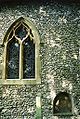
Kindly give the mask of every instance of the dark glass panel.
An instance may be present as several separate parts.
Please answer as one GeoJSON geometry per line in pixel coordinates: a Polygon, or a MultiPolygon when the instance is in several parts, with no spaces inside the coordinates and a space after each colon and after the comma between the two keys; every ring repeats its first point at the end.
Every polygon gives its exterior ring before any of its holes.
{"type": "Polygon", "coordinates": [[[13,35],[13,29],[9,35],[9,38],[7,39],[11,39],[13,35]]]}
{"type": "Polygon", "coordinates": [[[29,30],[29,26],[24,22],[23,21],[24,26],[28,28],[29,30]]]}
{"type": "Polygon", "coordinates": [[[21,39],[21,40],[26,37],[26,35],[28,32],[26,28],[26,27],[21,24],[18,28],[17,28],[15,33],[17,37],[21,39]]]}
{"type": "Polygon", "coordinates": [[[71,101],[71,100],[68,94],[64,92],[59,94],[58,94],[55,99],[54,102],[54,113],[71,113],[72,108],[71,101]]]}
{"type": "Polygon", "coordinates": [[[10,79],[18,79],[19,77],[19,49],[20,47],[18,43],[15,39],[12,39],[11,42],[8,43],[7,52],[8,56],[7,54],[7,78],[10,79]]]}
{"type": "Polygon", "coordinates": [[[23,60],[23,77],[24,79],[29,78],[35,78],[35,43],[34,45],[33,41],[31,41],[29,37],[28,37],[24,43],[23,44],[23,49],[24,47],[23,52],[24,57],[23,60]]]}
{"type": "Polygon", "coordinates": [[[32,30],[30,28],[30,33],[33,38],[32,30]]]}

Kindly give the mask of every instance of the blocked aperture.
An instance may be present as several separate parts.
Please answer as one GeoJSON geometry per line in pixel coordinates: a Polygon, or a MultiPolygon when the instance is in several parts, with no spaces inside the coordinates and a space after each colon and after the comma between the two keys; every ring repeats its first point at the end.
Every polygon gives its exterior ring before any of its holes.
{"type": "Polygon", "coordinates": [[[69,96],[66,92],[62,92],[60,93],[55,97],[54,102],[54,106],[53,104],[54,111],[53,109],[54,113],[53,111],[54,114],[61,113],[71,113],[72,111],[72,104],[71,100],[69,96]]]}

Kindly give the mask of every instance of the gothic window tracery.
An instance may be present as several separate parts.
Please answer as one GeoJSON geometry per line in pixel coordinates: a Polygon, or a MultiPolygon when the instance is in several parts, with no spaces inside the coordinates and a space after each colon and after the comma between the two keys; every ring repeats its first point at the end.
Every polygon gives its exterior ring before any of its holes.
{"type": "Polygon", "coordinates": [[[39,68],[38,63],[40,63],[39,60],[39,44],[40,40],[38,34],[38,33],[35,28],[31,27],[31,23],[29,21],[25,22],[24,18],[21,17],[21,18],[14,23],[9,30],[4,39],[5,51],[5,55],[6,55],[4,59],[4,68],[5,72],[4,70],[4,75],[3,75],[5,79],[22,79],[27,80],[29,79],[34,80],[38,80],[39,76],[39,68]]]}

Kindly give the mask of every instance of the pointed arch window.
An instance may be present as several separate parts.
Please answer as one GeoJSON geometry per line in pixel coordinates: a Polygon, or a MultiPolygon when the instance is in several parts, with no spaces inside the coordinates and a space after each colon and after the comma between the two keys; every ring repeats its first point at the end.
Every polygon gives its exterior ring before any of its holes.
{"type": "Polygon", "coordinates": [[[28,83],[33,84],[42,82],[40,80],[40,65],[39,50],[40,38],[38,32],[35,27],[29,20],[25,20],[25,19],[21,17],[11,25],[11,26],[8,30],[4,38],[3,45],[4,43],[4,67],[3,74],[4,84],[24,84],[28,83]]]}
{"type": "Polygon", "coordinates": [[[69,94],[65,92],[60,92],[55,98],[53,102],[53,114],[56,115],[72,115],[72,102],[71,98],[69,94]]]}

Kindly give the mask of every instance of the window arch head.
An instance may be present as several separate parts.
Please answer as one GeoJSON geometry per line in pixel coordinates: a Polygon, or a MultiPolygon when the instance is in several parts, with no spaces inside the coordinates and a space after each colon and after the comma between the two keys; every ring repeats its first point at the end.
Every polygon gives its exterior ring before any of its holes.
{"type": "Polygon", "coordinates": [[[59,115],[64,114],[68,114],[72,113],[72,103],[71,98],[69,94],[65,92],[60,92],[55,98],[53,102],[53,114],[61,114],[59,115]]]}
{"type": "Polygon", "coordinates": [[[26,82],[35,83],[40,83],[40,75],[39,77],[40,70],[40,66],[39,68],[40,64],[39,51],[40,38],[38,32],[33,24],[27,19],[27,20],[22,17],[20,18],[14,22],[8,30],[5,36],[3,41],[4,47],[4,64],[3,79],[7,79],[6,82],[7,83],[12,82],[11,80],[9,81],[7,80],[12,79],[16,81],[14,82],[20,82],[18,83],[22,82],[21,85],[24,81],[24,85],[26,82]],[[17,80],[19,79],[20,81],[17,80]]]}

